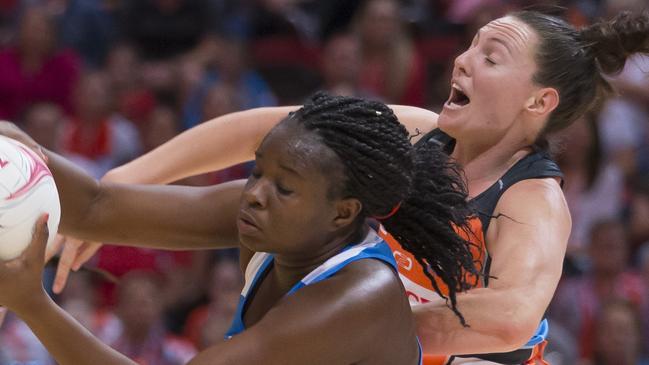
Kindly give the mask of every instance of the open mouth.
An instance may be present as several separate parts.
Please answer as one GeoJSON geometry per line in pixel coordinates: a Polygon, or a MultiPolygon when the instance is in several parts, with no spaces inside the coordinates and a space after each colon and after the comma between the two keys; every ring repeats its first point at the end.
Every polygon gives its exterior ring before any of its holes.
{"type": "Polygon", "coordinates": [[[457,84],[453,83],[451,90],[451,94],[449,99],[447,103],[449,106],[453,106],[462,107],[468,105],[470,102],[470,98],[461,90],[457,84]]]}

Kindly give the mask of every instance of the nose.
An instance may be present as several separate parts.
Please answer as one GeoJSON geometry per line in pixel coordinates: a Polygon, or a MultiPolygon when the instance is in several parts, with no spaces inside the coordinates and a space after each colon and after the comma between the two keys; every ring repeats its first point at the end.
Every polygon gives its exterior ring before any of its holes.
{"type": "Polygon", "coordinates": [[[262,209],[266,207],[267,200],[266,185],[262,179],[259,180],[249,181],[244,190],[242,195],[243,199],[247,206],[251,208],[262,209]]]}
{"type": "Polygon", "coordinates": [[[469,63],[469,58],[471,50],[469,49],[464,52],[455,58],[453,75],[454,77],[461,76],[471,76],[471,71],[469,63]]]}

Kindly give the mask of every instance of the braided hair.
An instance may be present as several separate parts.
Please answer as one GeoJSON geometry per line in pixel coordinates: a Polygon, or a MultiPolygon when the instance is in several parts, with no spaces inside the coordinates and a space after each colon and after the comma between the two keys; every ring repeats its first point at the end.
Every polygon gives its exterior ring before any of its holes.
{"type": "Polygon", "coordinates": [[[450,307],[466,326],[464,319],[456,306],[456,293],[470,288],[469,275],[477,275],[470,249],[470,243],[458,234],[458,229],[470,233],[469,220],[472,212],[467,201],[467,191],[459,168],[440,147],[431,144],[411,145],[407,129],[400,123],[392,110],[383,103],[348,97],[330,96],[324,93],[317,93],[303,107],[289,116],[306,129],[315,133],[325,145],[335,152],[343,164],[345,179],[333,187],[337,196],[358,198],[363,207],[357,222],[362,223],[368,218],[384,216],[381,222],[389,233],[398,240],[402,247],[414,255],[437,293],[451,303],[450,307]],[[437,276],[448,288],[448,297],[443,294],[433,275],[437,276]]]}

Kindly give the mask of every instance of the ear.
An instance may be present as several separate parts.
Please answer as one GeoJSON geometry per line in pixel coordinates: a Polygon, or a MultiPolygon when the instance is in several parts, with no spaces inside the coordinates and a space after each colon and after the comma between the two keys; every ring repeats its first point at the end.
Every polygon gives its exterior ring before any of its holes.
{"type": "Polygon", "coordinates": [[[525,110],[534,115],[543,119],[556,109],[559,103],[559,96],[558,92],[555,88],[547,87],[537,90],[527,101],[525,105],[525,110]]]}
{"type": "Polygon", "coordinates": [[[362,210],[363,206],[359,200],[355,198],[345,198],[347,199],[342,199],[335,203],[335,208],[337,214],[333,221],[333,224],[336,229],[352,224],[356,219],[362,210]]]}

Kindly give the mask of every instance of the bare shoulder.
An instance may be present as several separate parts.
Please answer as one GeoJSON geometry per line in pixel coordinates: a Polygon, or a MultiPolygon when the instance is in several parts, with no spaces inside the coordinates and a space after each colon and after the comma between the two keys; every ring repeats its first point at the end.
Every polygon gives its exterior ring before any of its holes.
{"type": "Polygon", "coordinates": [[[273,349],[290,344],[295,350],[291,355],[290,362],[280,354],[270,351],[264,355],[266,363],[297,364],[309,363],[314,364],[348,363],[361,364],[414,364],[419,354],[415,334],[415,329],[410,308],[397,275],[388,265],[377,260],[363,259],[349,264],[333,276],[317,283],[309,285],[286,297],[259,322],[243,334],[259,333],[265,348],[273,349]],[[278,358],[276,363],[268,359],[274,356],[278,358]]]}
{"type": "Polygon", "coordinates": [[[569,218],[569,214],[567,204],[559,182],[553,178],[544,178],[542,179],[530,179],[521,181],[513,185],[502,195],[496,207],[496,212],[498,213],[504,210],[524,216],[531,214],[547,216],[557,216],[557,218],[569,218]]]}
{"type": "Polygon", "coordinates": [[[219,344],[202,353],[192,364],[245,364],[292,365],[310,364],[317,365],[342,364],[375,365],[413,365],[417,363],[419,354],[411,312],[395,272],[387,265],[376,260],[364,259],[349,264],[333,276],[320,282],[309,285],[284,298],[257,323],[228,341],[228,345],[219,344]]]}
{"type": "Polygon", "coordinates": [[[535,250],[536,255],[527,255],[528,258],[538,257],[540,261],[546,261],[549,256],[558,257],[563,255],[571,229],[571,216],[564,195],[558,182],[552,178],[524,180],[513,185],[503,194],[496,207],[494,214],[497,218],[489,228],[487,240],[490,252],[494,254],[501,250],[509,251],[515,248],[528,251],[535,250]],[[547,252],[539,251],[542,246],[547,252]]]}
{"type": "MultiPolygon", "coordinates": [[[[407,314],[406,319],[394,322],[404,323],[411,320],[410,309],[402,284],[395,270],[384,262],[374,259],[364,259],[350,263],[333,276],[328,279],[302,289],[307,294],[315,296],[330,302],[344,302],[346,311],[353,312],[358,312],[359,318],[366,318],[370,323],[365,324],[371,326],[379,323],[374,316],[384,316],[389,313],[396,314],[407,314]],[[338,294],[334,297],[330,296],[331,291],[338,294]]],[[[384,321],[381,326],[385,325],[384,321]]]]}
{"type": "Polygon", "coordinates": [[[391,298],[396,302],[401,302],[403,291],[402,285],[394,269],[384,262],[374,259],[359,260],[347,266],[340,271],[339,276],[343,279],[344,285],[349,291],[362,293],[360,300],[376,301],[391,298]]]}

